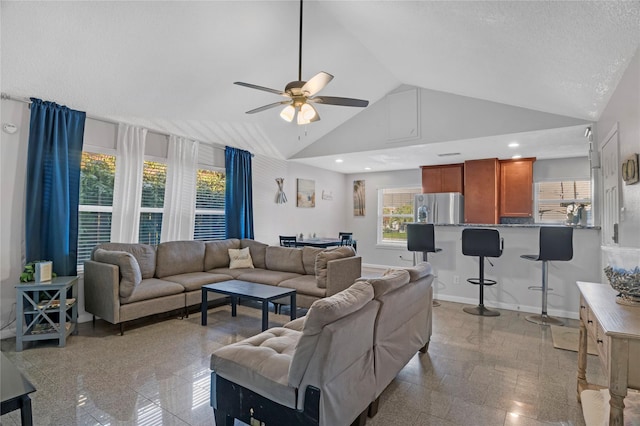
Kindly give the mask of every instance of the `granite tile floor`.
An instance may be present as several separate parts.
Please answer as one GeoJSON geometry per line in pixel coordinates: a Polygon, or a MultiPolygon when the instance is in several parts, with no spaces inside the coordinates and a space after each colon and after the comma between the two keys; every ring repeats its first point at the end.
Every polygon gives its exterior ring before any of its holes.
{"type": "MultiPolygon", "coordinates": [[[[15,339],[2,339],[0,348],[28,377],[38,390],[33,396],[34,425],[215,425],[209,399],[210,378],[209,357],[215,349],[260,332],[260,310],[250,306],[239,306],[237,318],[231,318],[229,305],[209,309],[207,327],[201,326],[199,312],[181,320],[176,314],[142,320],[129,325],[121,337],[117,327],[99,320],[94,328],[90,322],[80,324],[78,335],[70,337],[65,349],[46,342],[31,344],[22,352],[15,352],[15,339]]],[[[366,423],[373,426],[416,425],[584,425],[581,409],[576,399],[577,353],[553,348],[550,329],[527,322],[522,313],[502,310],[500,317],[484,318],[463,313],[461,304],[442,301],[434,310],[433,338],[427,354],[416,354],[382,395],[378,414],[366,423]]],[[[588,375],[590,381],[606,383],[597,358],[589,354],[588,375]]],[[[19,425],[18,411],[0,417],[1,425],[19,425]]],[[[270,327],[288,322],[288,313],[283,309],[285,315],[270,314],[270,327]]],[[[570,319],[568,326],[577,327],[577,321],[570,319]]]]}

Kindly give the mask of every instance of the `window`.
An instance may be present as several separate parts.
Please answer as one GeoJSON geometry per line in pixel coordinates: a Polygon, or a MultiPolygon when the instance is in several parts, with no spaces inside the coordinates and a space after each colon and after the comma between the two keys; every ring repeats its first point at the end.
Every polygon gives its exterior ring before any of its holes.
{"type": "Polygon", "coordinates": [[[586,217],[586,223],[591,224],[592,220],[591,197],[591,184],[589,180],[565,180],[562,181],[537,182],[535,185],[536,213],[536,222],[541,223],[580,223],[582,218],[586,217]]]}
{"type": "Polygon", "coordinates": [[[225,238],[225,176],[224,172],[205,169],[199,169],[197,172],[197,183],[194,240],[213,240],[225,238]]]}
{"type": "Polygon", "coordinates": [[[378,243],[404,244],[407,238],[406,233],[406,224],[414,221],[414,196],[422,192],[421,187],[415,188],[405,188],[383,189],[379,190],[378,198],[379,202],[378,215],[378,243]]]}
{"type": "Polygon", "coordinates": [[[142,196],[139,231],[139,243],[154,245],[158,245],[160,242],[162,222],[162,215],[164,204],[164,200],[166,181],[166,164],[153,161],[145,161],[143,169],[142,196]]]}
{"type": "Polygon", "coordinates": [[[92,250],[96,245],[110,241],[115,165],[116,159],[114,155],[88,152],[83,152],[81,161],[79,207],[78,252],[77,260],[78,266],[82,268],[83,262],[89,259],[92,250]]]}

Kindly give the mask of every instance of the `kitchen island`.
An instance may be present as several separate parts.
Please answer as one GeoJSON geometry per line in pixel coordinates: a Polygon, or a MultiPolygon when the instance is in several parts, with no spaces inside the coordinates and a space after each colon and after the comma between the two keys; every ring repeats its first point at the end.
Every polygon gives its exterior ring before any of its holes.
{"type": "MultiPolygon", "coordinates": [[[[519,257],[523,254],[538,254],[540,224],[435,224],[435,246],[443,250],[438,253],[429,253],[428,259],[437,275],[434,284],[434,298],[477,306],[477,287],[466,282],[466,278],[478,278],[478,257],[463,256],[461,246],[462,229],[469,227],[484,227],[497,229],[504,240],[504,251],[500,258],[487,258],[485,266],[485,277],[498,281],[496,285],[485,288],[484,300],[487,307],[500,308],[538,314],[541,310],[541,292],[529,290],[528,286],[539,286],[541,282],[542,267],[541,262],[531,262],[519,257]]],[[[602,282],[600,227],[584,227],[574,227],[573,240],[574,255],[572,261],[560,262],[549,262],[549,286],[552,290],[548,293],[548,313],[552,316],[579,319],[579,295],[575,281],[602,282]]],[[[397,266],[406,266],[413,258],[413,253],[407,251],[405,246],[377,246],[372,256],[362,253],[368,264],[385,264],[384,259],[397,258],[397,266]],[[390,251],[402,254],[393,256],[390,251]]]]}

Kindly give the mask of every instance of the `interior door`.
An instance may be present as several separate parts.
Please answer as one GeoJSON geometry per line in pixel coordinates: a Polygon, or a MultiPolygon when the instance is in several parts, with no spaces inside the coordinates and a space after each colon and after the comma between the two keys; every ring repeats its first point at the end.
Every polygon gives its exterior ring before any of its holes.
{"type": "Polygon", "coordinates": [[[618,144],[617,124],[609,133],[602,147],[601,156],[601,162],[603,178],[603,194],[604,198],[603,215],[603,245],[618,245],[618,229],[620,216],[619,203],[620,184],[618,144]]]}

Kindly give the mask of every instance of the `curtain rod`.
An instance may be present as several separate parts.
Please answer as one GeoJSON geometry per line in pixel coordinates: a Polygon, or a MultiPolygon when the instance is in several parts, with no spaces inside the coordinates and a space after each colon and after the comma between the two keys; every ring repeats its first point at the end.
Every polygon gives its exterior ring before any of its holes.
{"type": "MultiPolygon", "coordinates": [[[[10,95],[4,92],[0,93],[0,99],[5,100],[10,100],[18,102],[25,103],[31,105],[32,102],[29,98],[10,95]]],[[[122,123],[120,122],[102,117],[96,116],[92,114],[86,113],[86,117],[93,120],[111,124],[118,125],[122,123]]],[[[139,126],[146,128],[148,132],[163,136],[169,137],[171,134],[164,132],[154,129],[150,129],[144,126],[139,126]]],[[[204,141],[198,141],[210,145],[215,149],[225,150],[225,147],[217,143],[210,142],[204,141]]],[[[190,136],[186,138],[191,139],[190,136]]]]}

